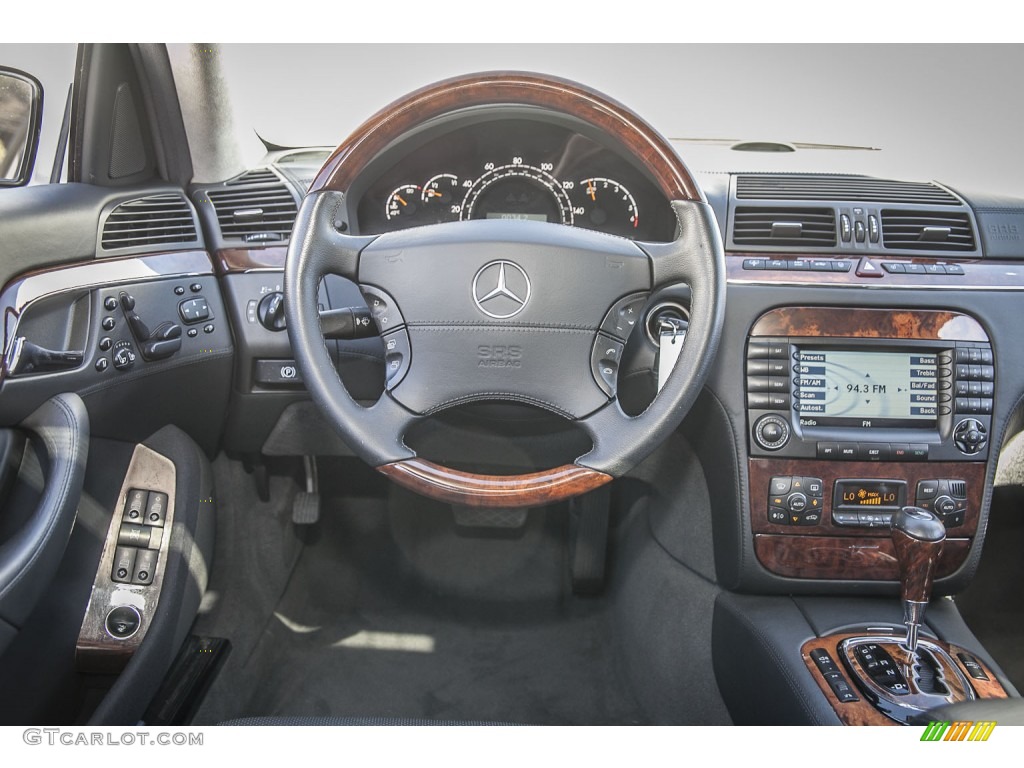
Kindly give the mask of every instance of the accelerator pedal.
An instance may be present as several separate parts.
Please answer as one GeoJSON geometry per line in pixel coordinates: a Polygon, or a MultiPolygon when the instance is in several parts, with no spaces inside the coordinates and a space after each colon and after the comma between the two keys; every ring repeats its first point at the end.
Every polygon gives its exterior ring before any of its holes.
{"type": "Polygon", "coordinates": [[[572,590],[574,594],[600,594],[604,589],[610,516],[611,494],[609,486],[605,485],[570,501],[570,512],[575,528],[571,557],[571,568],[572,590]]]}
{"type": "Polygon", "coordinates": [[[321,512],[321,502],[318,485],[318,476],[315,456],[303,456],[306,490],[297,493],[292,506],[292,520],[295,525],[313,525],[319,521],[321,512]]]}

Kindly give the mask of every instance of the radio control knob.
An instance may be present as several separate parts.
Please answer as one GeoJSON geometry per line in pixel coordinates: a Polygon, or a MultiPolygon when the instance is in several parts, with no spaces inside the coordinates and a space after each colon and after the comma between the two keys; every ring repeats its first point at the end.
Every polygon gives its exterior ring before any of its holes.
{"type": "Polygon", "coordinates": [[[959,422],[954,429],[953,438],[956,446],[964,455],[974,455],[979,453],[986,447],[988,438],[987,429],[978,419],[967,418],[959,422]]]}
{"type": "Polygon", "coordinates": [[[756,422],[753,432],[755,441],[765,450],[777,450],[781,448],[788,442],[790,435],[790,428],[785,419],[775,415],[765,415],[756,422]]]}

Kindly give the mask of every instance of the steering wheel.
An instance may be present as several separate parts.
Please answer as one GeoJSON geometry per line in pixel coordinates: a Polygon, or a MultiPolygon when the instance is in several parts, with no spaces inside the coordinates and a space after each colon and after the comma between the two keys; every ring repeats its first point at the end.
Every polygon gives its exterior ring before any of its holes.
{"type": "Polygon", "coordinates": [[[664,138],[627,108],[579,84],[535,74],[489,73],[448,80],[409,94],[369,119],[331,155],[315,179],[297,217],[286,261],[284,289],[288,333],[296,359],[314,403],[356,454],[396,482],[425,495],[465,506],[536,507],[584,493],[630,471],[675,429],[696,400],[716,352],[724,320],[725,270],[722,243],[715,217],[691,174],[664,138]],[[391,143],[426,122],[458,111],[497,105],[535,107],[580,119],[617,141],[640,162],[671,204],[678,221],[676,240],[668,243],[641,243],[575,227],[532,221],[486,220],[445,223],[374,236],[346,235],[346,195],[369,162],[391,143]],[[570,464],[529,474],[502,476],[465,473],[417,457],[402,439],[416,422],[449,407],[476,401],[509,401],[539,406],[575,422],[592,439],[593,448],[570,464]],[[683,283],[691,288],[690,324],[681,353],[661,392],[642,414],[626,416],[615,398],[616,363],[648,297],[660,287],[683,283]],[[366,408],[350,398],[325,347],[317,307],[318,286],[326,274],[339,274],[360,286],[385,343],[386,390],[375,404],[366,408]]]}

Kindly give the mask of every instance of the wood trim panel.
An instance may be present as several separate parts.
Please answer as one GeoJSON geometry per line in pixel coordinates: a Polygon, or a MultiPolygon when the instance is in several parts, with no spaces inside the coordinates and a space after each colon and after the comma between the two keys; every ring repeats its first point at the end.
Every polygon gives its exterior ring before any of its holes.
{"type": "Polygon", "coordinates": [[[968,504],[963,525],[950,528],[947,533],[951,537],[970,537],[975,535],[984,497],[986,464],[982,462],[885,462],[821,461],[802,459],[784,459],[750,458],[748,462],[749,507],[751,511],[751,529],[756,533],[774,533],[800,538],[808,536],[877,537],[889,538],[889,529],[865,529],[836,526],[832,523],[832,492],[837,479],[862,479],[903,480],[907,482],[907,504],[914,503],[917,481],[932,479],[949,479],[964,480],[967,484],[968,504]],[[812,526],[793,526],[770,523],[767,517],[771,478],[778,476],[816,477],[822,480],[824,493],[820,524],[812,526]]]}
{"type": "Polygon", "coordinates": [[[476,507],[509,508],[541,506],[563,500],[587,492],[610,482],[612,476],[576,465],[569,464],[536,473],[506,476],[474,474],[454,470],[423,459],[412,459],[377,467],[378,471],[397,483],[420,494],[446,502],[476,507]]]}
{"type": "Polygon", "coordinates": [[[767,312],[756,321],[750,333],[751,337],[839,337],[989,342],[989,338],[980,324],[972,317],[952,311],[930,310],[893,310],[843,307],[839,312],[836,307],[782,307],[767,312]]]}
{"type": "MultiPolygon", "coordinates": [[[[759,562],[768,570],[780,576],[803,579],[826,579],[884,581],[899,581],[899,568],[892,542],[886,532],[886,538],[853,536],[794,536],[767,534],[755,534],[754,549],[759,562]]],[[[945,542],[936,567],[935,578],[943,578],[955,572],[966,560],[970,547],[970,539],[949,538],[945,542]]]]}
{"type": "Polygon", "coordinates": [[[116,674],[122,670],[142,642],[155,616],[168,560],[175,509],[176,470],[172,461],[142,445],[137,445],[126,473],[110,523],[89,601],[76,644],[76,666],[80,672],[95,674],[116,674]],[[167,493],[167,506],[156,568],[151,584],[145,586],[113,582],[111,575],[122,517],[130,489],[152,490],[167,493]],[[119,606],[131,606],[141,614],[141,623],[135,634],[124,640],[113,638],[105,629],[105,619],[110,610],[119,606]]]}
{"type": "Polygon", "coordinates": [[[782,284],[793,285],[843,286],[862,288],[903,288],[1024,290],[1024,263],[1009,261],[964,261],[953,258],[902,258],[885,254],[870,254],[877,266],[880,262],[921,263],[959,263],[964,267],[965,275],[901,274],[884,273],[881,277],[857,277],[855,270],[862,254],[823,253],[745,253],[729,252],[726,259],[727,277],[730,283],[782,284]],[[747,258],[806,259],[844,259],[853,262],[854,268],[849,272],[821,272],[774,270],[743,270],[743,260],[747,258]]]}
{"type": "Polygon", "coordinates": [[[219,275],[263,269],[284,269],[287,251],[287,246],[270,246],[258,248],[228,248],[217,250],[214,259],[216,268],[219,275]]]}
{"type": "Polygon", "coordinates": [[[666,140],[630,109],[606,96],[570,80],[519,72],[490,72],[449,79],[427,86],[399,99],[372,116],[343,141],[325,163],[310,187],[310,191],[327,189],[344,192],[376,155],[401,135],[431,119],[460,110],[489,105],[522,105],[542,108],[576,117],[598,128],[619,142],[648,169],[661,192],[670,200],[705,200],[688,169],[666,140]]]}
{"type": "MultiPolygon", "coordinates": [[[[865,699],[840,659],[838,649],[839,644],[847,638],[865,636],[865,632],[835,634],[809,640],[801,646],[801,656],[809,673],[844,725],[857,726],[862,725],[895,726],[900,725],[884,715],[865,699]],[[841,703],[829,687],[809,654],[816,649],[826,649],[848,683],[859,695],[859,702],[841,703]]],[[[928,639],[948,652],[962,673],[967,677],[979,698],[1008,698],[1007,694],[994,673],[981,659],[975,656],[989,678],[988,682],[973,679],[956,655],[961,652],[973,653],[967,649],[928,637],[928,639]]]]}

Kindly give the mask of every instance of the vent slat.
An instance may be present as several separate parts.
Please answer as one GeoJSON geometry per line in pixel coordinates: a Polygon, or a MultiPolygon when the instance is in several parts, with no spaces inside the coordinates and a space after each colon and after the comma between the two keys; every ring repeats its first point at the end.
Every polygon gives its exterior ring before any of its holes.
{"type": "Polygon", "coordinates": [[[289,238],[297,212],[297,206],[292,195],[282,181],[270,169],[257,169],[245,173],[229,181],[221,188],[207,190],[206,194],[215,211],[222,236],[226,239],[250,240],[269,237],[282,240],[289,238]],[[263,212],[257,216],[251,215],[256,209],[263,212]],[[236,220],[237,212],[249,212],[241,214],[236,220]]]}
{"type": "Polygon", "coordinates": [[[740,199],[761,200],[813,200],[824,201],[917,203],[935,205],[961,205],[959,199],[937,185],[923,182],[908,182],[857,176],[777,175],[744,174],[736,177],[736,197],[740,199]]]}
{"type": "Polygon", "coordinates": [[[733,242],[739,245],[798,246],[834,246],[836,241],[835,213],[831,209],[761,208],[738,207],[734,213],[733,242]]]}
{"type": "Polygon", "coordinates": [[[956,213],[940,211],[907,211],[882,209],[881,213],[883,246],[890,249],[944,251],[973,251],[975,247],[975,238],[970,219],[966,213],[956,213]]]}
{"type": "Polygon", "coordinates": [[[198,236],[191,208],[183,196],[172,194],[161,194],[124,202],[115,207],[106,218],[101,237],[101,247],[105,249],[139,247],[180,243],[197,243],[198,236]]]}

